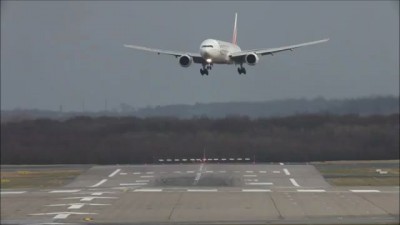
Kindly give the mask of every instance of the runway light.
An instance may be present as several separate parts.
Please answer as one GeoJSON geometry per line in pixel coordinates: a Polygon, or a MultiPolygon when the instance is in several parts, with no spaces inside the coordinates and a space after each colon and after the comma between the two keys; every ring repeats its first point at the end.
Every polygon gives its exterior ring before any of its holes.
{"type": "Polygon", "coordinates": [[[209,58],[207,59],[206,60],[207,63],[211,63],[213,61],[209,58]]]}

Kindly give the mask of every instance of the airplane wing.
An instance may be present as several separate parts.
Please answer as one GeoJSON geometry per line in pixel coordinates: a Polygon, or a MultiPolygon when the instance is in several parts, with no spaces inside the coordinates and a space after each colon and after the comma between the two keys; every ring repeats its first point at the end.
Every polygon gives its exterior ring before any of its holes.
{"type": "Polygon", "coordinates": [[[177,51],[164,50],[151,48],[140,46],[133,45],[129,45],[125,44],[124,47],[151,52],[157,53],[158,55],[162,54],[171,55],[177,57],[179,57],[183,55],[188,55],[192,57],[193,58],[193,62],[198,63],[206,63],[204,59],[201,57],[199,53],[193,53],[177,51]]]}
{"type": "Polygon", "coordinates": [[[254,53],[260,55],[272,55],[275,53],[281,52],[284,51],[292,51],[293,49],[305,46],[312,45],[325,42],[329,40],[330,39],[322,39],[324,40],[320,40],[311,42],[303,43],[295,45],[285,46],[276,48],[256,49],[250,50],[246,50],[238,52],[231,53],[229,56],[234,59],[239,59],[247,55],[247,54],[254,53]]]}

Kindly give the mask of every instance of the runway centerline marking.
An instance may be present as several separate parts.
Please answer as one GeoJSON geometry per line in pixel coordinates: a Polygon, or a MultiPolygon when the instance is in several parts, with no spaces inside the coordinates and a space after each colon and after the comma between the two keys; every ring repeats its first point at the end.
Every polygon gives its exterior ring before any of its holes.
{"type": "Polygon", "coordinates": [[[273,171],[273,173],[280,173],[280,171],[273,171]]]}
{"type": "Polygon", "coordinates": [[[151,178],[155,176],[152,175],[144,175],[139,177],[143,178],[151,178]]]}
{"type": "Polygon", "coordinates": [[[377,190],[350,190],[351,192],[358,193],[377,193],[381,191],[377,190]]]}
{"type": "Polygon", "coordinates": [[[141,172],[134,172],[133,174],[137,175],[141,174],[141,172]]]}
{"type": "Polygon", "coordinates": [[[267,171],[259,171],[259,173],[267,173],[267,171]]]}
{"type": "Polygon", "coordinates": [[[97,187],[101,185],[107,181],[107,179],[104,179],[99,182],[89,187],[97,187]]]}
{"type": "Polygon", "coordinates": [[[217,189],[187,189],[188,192],[216,192],[219,190],[217,189]]]}
{"type": "Polygon", "coordinates": [[[200,164],[198,171],[196,174],[193,184],[193,185],[197,185],[197,184],[199,181],[201,177],[203,168],[204,166],[203,162],[202,164],[200,164]]]}
{"type": "Polygon", "coordinates": [[[120,186],[136,186],[147,185],[147,183],[120,183],[120,186]]]}
{"type": "Polygon", "coordinates": [[[81,190],[79,189],[76,189],[72,190],[55,190],[48,192],[51,193],[73,193],[78,192],[81,190]]]}
{"type": "Polygon", "coordinates": [[[110,178],[114,176],[122,170],[120,169],[118,169],[116,170],[107,177],[111,177],[110,178]]]}
{"type": "Polygon", "coordinates": [[[44,213],[28,214],[31,215],[56,215],[52,218],[55,219],[66,219],[68,216],[73,215],[83,215],[92,214],[96,214],[98,213],[94,213],[78,212],[52,212],[48,213],[44,213]]]}
{"type": "Polygon", "coordinates": [[[80,201],[92,201],[94,199],[117,199],[117,197],[99,197],[89,196],[86,196],[82,197],[73,197],[61,198],[64,199],[80,199],[80,201]]]}
{"type": "Polygon", "coordinates": [[[246,174],[242,176],[246,177],[257,177],[257,175],[252,175],[251,175],[246,174]]]}
{"type": "Polygon", "coordinates": [[[149,182],[149,180],[135,180],[136,183],[144,183],[149,182]]]}
{"type": "Polygon", "coordinates": [[[135,189],[134,192],[162,192],[162,189],[135,189]]]}
{"type": "Polygon", "coordinates": [[[271,182],[248,182],[250,183],[246,183],[246,185],[273,185],[273,183],[271,182]]]}
{"type": "Polygon", "coordinates": [[[287,168],[284,168],[283,170],[286,175],[290,175],[290,173],[287,168]]]}
{"type": "Polygon", "coordinates": [[[299,187],[301,186],[294,180],[296,179],[290,178],[290,181],[294,186],[299,187]]]}
{"type": "Polygon", "coordinates": [[[298,189],[297,192],[327,192],[325,190],[321,189],[298,189]]]}
{"type": "Polygon", "coordinates": [[[0,191],[1,195],[6,194],[22,194],[27,192],[25,191],[1,191],[1,193],[0,191]]]}
{"type": "Polygon", "coordinates": [[[271,192],[271,190],[269,189],[242,189],[242,192],[271,192]]]}

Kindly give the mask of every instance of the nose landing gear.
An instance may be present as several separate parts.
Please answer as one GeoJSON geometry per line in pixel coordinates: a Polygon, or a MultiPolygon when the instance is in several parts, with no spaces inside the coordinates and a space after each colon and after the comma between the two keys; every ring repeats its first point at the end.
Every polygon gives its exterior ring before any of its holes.
{"type": "Polygon", "coordinates": [[[205,64],[204,63],[203,68],[200,69],[200,73],[202,76],[205,75],[209,75],[208,69],[209,70],[213,69],[212,68],[212,64],[205,64]]]}

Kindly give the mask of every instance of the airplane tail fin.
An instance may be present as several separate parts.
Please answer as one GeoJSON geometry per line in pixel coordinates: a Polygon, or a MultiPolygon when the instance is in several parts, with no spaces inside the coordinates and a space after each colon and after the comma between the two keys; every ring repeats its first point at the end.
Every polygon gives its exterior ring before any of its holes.
{"type": "Polygon", "coordinates": [[[233,32],[232,43],[236,45],[237,45],[237,13],[235,13],[235,17],[234,26],[233,32]]]}

